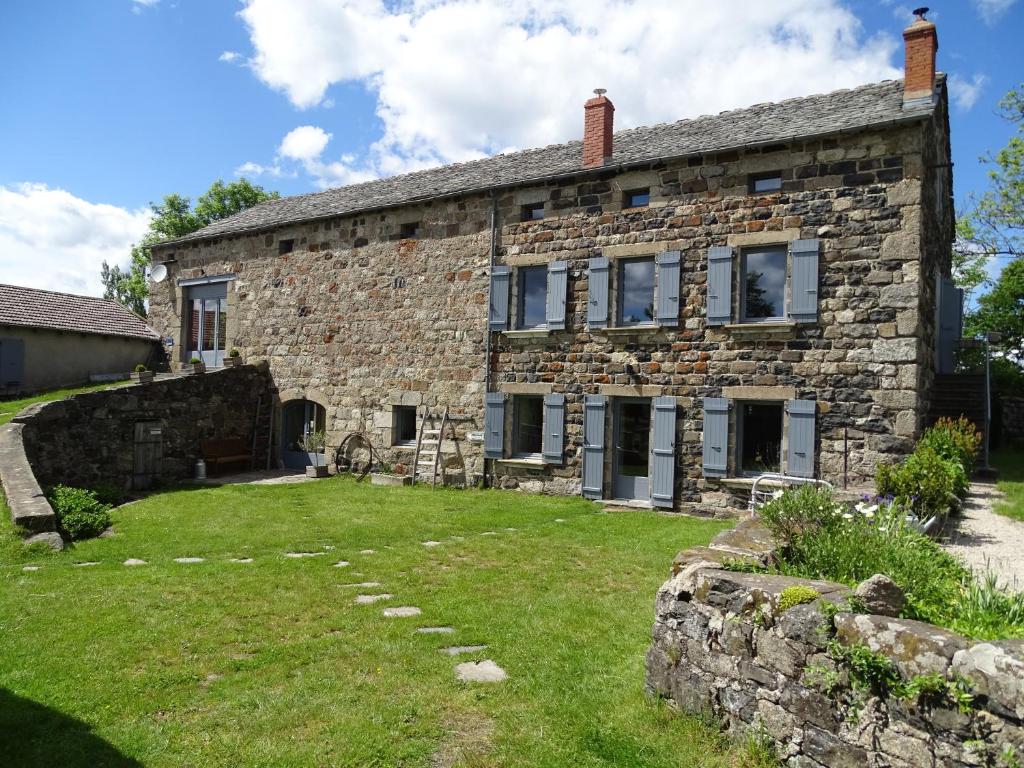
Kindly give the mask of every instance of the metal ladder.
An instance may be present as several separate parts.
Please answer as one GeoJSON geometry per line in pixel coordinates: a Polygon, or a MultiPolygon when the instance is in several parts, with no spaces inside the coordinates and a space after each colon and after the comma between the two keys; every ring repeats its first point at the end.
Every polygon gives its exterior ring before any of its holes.
{"type": "Polygon", "coordinates": [[[429,470],[432,488],[436,486],[441,450],[449,413],[447,405],[441,418],[440,429],[427,429],[427,422],[433,419],[429,408],[425,409],[421,422],[417,440],[413,469],[413,482],[414,486],[429,470]]]}

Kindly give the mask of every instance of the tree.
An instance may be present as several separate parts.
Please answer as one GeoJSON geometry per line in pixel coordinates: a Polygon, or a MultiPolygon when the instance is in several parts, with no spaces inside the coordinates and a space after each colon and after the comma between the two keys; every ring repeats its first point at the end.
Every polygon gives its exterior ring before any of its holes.
{"type": "Polygon", "coordinates": [[[153,215],[148,231],[139,243],[132,246],[129,264],[126,269],[104,262],[101,269],[101,279],[105,288],[104,297],[114,299],[140,315],[145,316],[148,293],[148,282],[146,272],[151,263],[151,246],[164,241],[179,238],[203,228],[213,222],[230,216],[264,201],[279,198],[278,192],[269,192],[243,178],[228,184],[219,179],[199,198],[193,210],[190,199],[177,194],[166,195],[160,204],[150,204],[153,215]]]}
{"type": "Polygon", "coordinates": [[[979,297],[977,309],[965,317],[966,335],[970,337],[987,332],[998,332],[1002,337],[998,347],[1015,359],[1020,359],[1024,342],[1024,260],[1018,259],[1008,264],[994,284],[989,292],[979,297]]]}

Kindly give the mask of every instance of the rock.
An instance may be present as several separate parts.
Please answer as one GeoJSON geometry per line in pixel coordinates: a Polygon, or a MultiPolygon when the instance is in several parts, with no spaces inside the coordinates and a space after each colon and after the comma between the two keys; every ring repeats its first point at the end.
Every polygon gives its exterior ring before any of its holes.
{"type": "Polygon", "coordinates": [[[442,542],[432,540],[428,541],[422,542],[422,546],[429,548],[440,546],[442,542]]]}
{"type": "Polygon", "coordinates": [[[25,572],[34,572],[40,570],[40,566],[30,565],[26,565],[21,569],[25,572]]]}
{"type": "Polygon", "coordinates": [[[875,615],[846,614],[836,616],[837,639],[846,646],[863,643],[875,652],[881,653],[891,659],[906,679],[934,672],[945,675],[956,653],[966,648],[967,642],[964,638],[949,631],[922,622],[875,615]]]}
{"type": "Polygon", "coordinates": [[[382,611],[382,615],[387,618],[402,618],[416,616],[421,614],[421,611],[418,607],[406,606],[401,607],[387,608],[382,611]]]}
{"type": "Polygon", "coordinates": [[[364,594],[357,595],[354,601],[356,604],[363,605],[373,604],[377,602],[391,599],[393,595],[386,593],[370,595],[364,594]]]}
{"type": "Polygon", "coordinates": [[[735,528],[720,533],[714,537],[709,545],[710,549],[725,552],[741,558],[753,559],[761,564],[766,564],[778,547],[768,530],[757,520],[748,519],[740,522],[735,528]]]}
{"type": "Polygon", "coordinates": [[[304,558],[320,556],[327,554],[324,552],[287,552],[284,557],[291,558],[304,558]]]}
{"type": "Polygon", "coordinates": [[[349,561],[342,560],[335,563],[333,567],[346,567],[350,565],[349,561]]]}
{"type": "Polygon", "coordinates": [[[988,699],[988,708],[993,712],[1024,720],[1024,640],[1012,640],[982,643],[958,651],[953,658],[952,669],[955,674],[968,678],[972,683],[977,694],[988,699]]]}
{"type": "Polygon", "coordinates": [[[897,584],[888,577],[882,574],[876,574],[857,585],[853,595],[862,602],[869,613],[892,617],[898,616],[905,605],[906,599],[903,592],[897,584]]]}
{"type": "Polygon", "coordinates": [[[239,563],[252,563],[254,558],[248,557],[244,557],[242,558],[232,558],[230,562],[239,563]]]}
{"type": "Polygon", "coordinates": [[[98,561],[85,561],[81,562],[72,563],[72,567],[89,567],[98,565],[101,563],[98,561]]]}
{"type": "Polygon", "coordinates": [[[185,564],[191,564],[204,562],[204,558],[198,557],[181,557],[177,558],[174,558],[174,562],[185,564]]]}
{"type": "Polygon", "coordinates": [[[364,549],[359,552],[359,554],[364,555],[372,555],[376,553],[376,551],[372,549],[364,549]]]}
{"type": "Polygon", "coordinates": [[[25,546],[37,544],[45,544],[54,550],[59,551],[64,549],[64,542],[59,533],[53,532],[43,532],[32,535],[24,541],[25,546]]]}
{"type": "Polygon", "coordinates": [[[365,582],[353,583],[339,584],[338,587],[365,588],[376,588],[381,586],[379,582],[375,581],[367,581],[365,582]]]}
{"type": "Polygon", "coordinates": [[[450,634],[455,632],[454,627],[442,626],[437,626],[435,627],[420,627],[416,629],[416,632],[422,634],[450,634]]]}
{"type": "Polygon", "coordinates": [[[146,565],[147,561],[141,559],[133,558],[129,558],[123,562],[123,566],[137,566],[146,565]]]}
{"type": "Polygon", "coordinates": [[[501,682],[507,678],[506,672],[492,660],[485,660],[478,662],[468,662],[457,665],[455,669],[457,679],[462,682],[501,682]]]}

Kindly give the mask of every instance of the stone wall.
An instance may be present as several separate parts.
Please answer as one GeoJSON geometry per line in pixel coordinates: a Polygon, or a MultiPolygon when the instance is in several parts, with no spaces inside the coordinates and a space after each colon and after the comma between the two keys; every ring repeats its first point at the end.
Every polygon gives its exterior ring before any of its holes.
{"type": "Polygon", "coordinates": [[[252,366],[240,366],[206,374],[163,379],[148,384],[127,386],[76,395],[67,399],[34,406],[16,417],[27,457],[36,481],[44,489],[57,483],[88,488],[107,483],[126,489],[131,488],[134,468],[136,424],[149,423],[161,431],[162,455],[157,480],[171,482],[192,477],[202,439],[238,437],[250,444],[253,435],[258,397],[267,402],[271,395],[266,371],[252,366]]]}
{"type": "Polygon", "coordinates": [[[718,536],[709,547],[686,550],[677,557],[674,576],[661,587],[656,598],[653,643],[647,655],[647,690],[688,712],[714,714],[737,736],[753,729],[772,736],[785,765],[802,768],[917,768],[1018,765],[1000,756],[1024,753],[1024,641],[975,642],[922,622],[849,612],[845,600],[850,592],[842,585],[754,573],[729,572],[720,566],[729,557],[765,562],[773,547],[765,530],[750,520],[718,536]],[[973,690],[973,702],[965,712],[941,697],[882,697],[854,689],[849,671],[826,651],[833,638],[843,647],[865,646],[891,660],[905,682],[933,672],[948,680],[963,678],[973,690]],[[784,609],[780,603],[785,590],[796,585],[814,588],[821,596],[818,601],[784,609]]]}
{"type": "Polygon", "coordinates": [[[351,431],[367,432],[388,463],[405,466],[413,451],[391,445],[392,406],[450,407],[459,420],[445,451],[453,480],[473,482],[485,472],[481,448],[466,437],[483,429],[483,392],[538,385],[565,396],[565,461],[558,466],[506,461],[491,466],[496,483],[531,491],[580,492],[583,397],[616,389],[677,397],[676,508],[703,514],[723,514],[744,502],[750,482],[703,478],[701,469],[702,399],[739,391],[817,400],[816,474],[839,483],[846,459],[851,484],[872,477],[879,461],[893,461],[909,450],[926,414],[932,363],[934,276],[948,260],[951,210],[945,178],[932,161],[949,150],[944,103],[930,122],[678,159],[631,168],[601,169],[536,185],[233,235],[154,250],[156,261],[169,261],[171,278],[151,288],[151,324],[177,341],[172,357],[182,362],[186,291],[177,280],[229,275],[227,347],[237,347],[248,362],[266,361],[283,400],[309,398],[325,406],[331,446],[351,431]],[[821,240],[819,320],[766,332],[705,326],[707,251],[713,245],[744,247],[804,238],[821,240]],[[680,326],[653,330],[589,332],[586,325],[587,259],[646,255],[672,249],[682,251],[680,326]],[[514,268],[564,259],[570,264],[566,331],[539,334],[493,333],[491,360],[486,359],[491,210],[497,212],[497,262],[514,268]],[[748,176],[766,171],[782,173],[781,192],[751,195],[748,176]],[[650,207],[623,209],[625,191],[649,187],[650,207]],[[521,223],[522,206],[543,203],[545,219],[521,223]],[[416,238],[401,238],[402,224],[419,224],[416,238]]]}

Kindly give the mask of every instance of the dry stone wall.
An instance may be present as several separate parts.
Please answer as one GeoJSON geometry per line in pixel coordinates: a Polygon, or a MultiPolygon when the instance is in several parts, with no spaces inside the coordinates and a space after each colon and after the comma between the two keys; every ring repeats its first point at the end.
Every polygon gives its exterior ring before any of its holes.
{"type": "Polygon", "coordinates": [[[719,535],[708,547],[682,551],[676,560],[673,577],[662,586],[656,598],[653,642],[647,656],[647,691],[688,712],[714,714],[737,736],[756,730],[772,736],[785,765],[797,768],[956,768],[1016,765],[1010,757],[1024,753],[1024,641],[976,642],[922,622],[848,612],[849,590],[841,585],[779,576],[723,570],[722,565],[730,557],[765,563],[774,547],[764,528],[747,520],[736,529],[719,535]],[[881,697],[855,688],[851,674],[827,649],[833,639],[843,647],[863,647],[892,661],[904,682],[932,673],[944,680],[964,679],[974,694],[972,704],[963,710],[942,696],[881,697]],[[822,596],[816,601],[786,608],[785,593],[793,587],[812,588],[822,596]]]}

